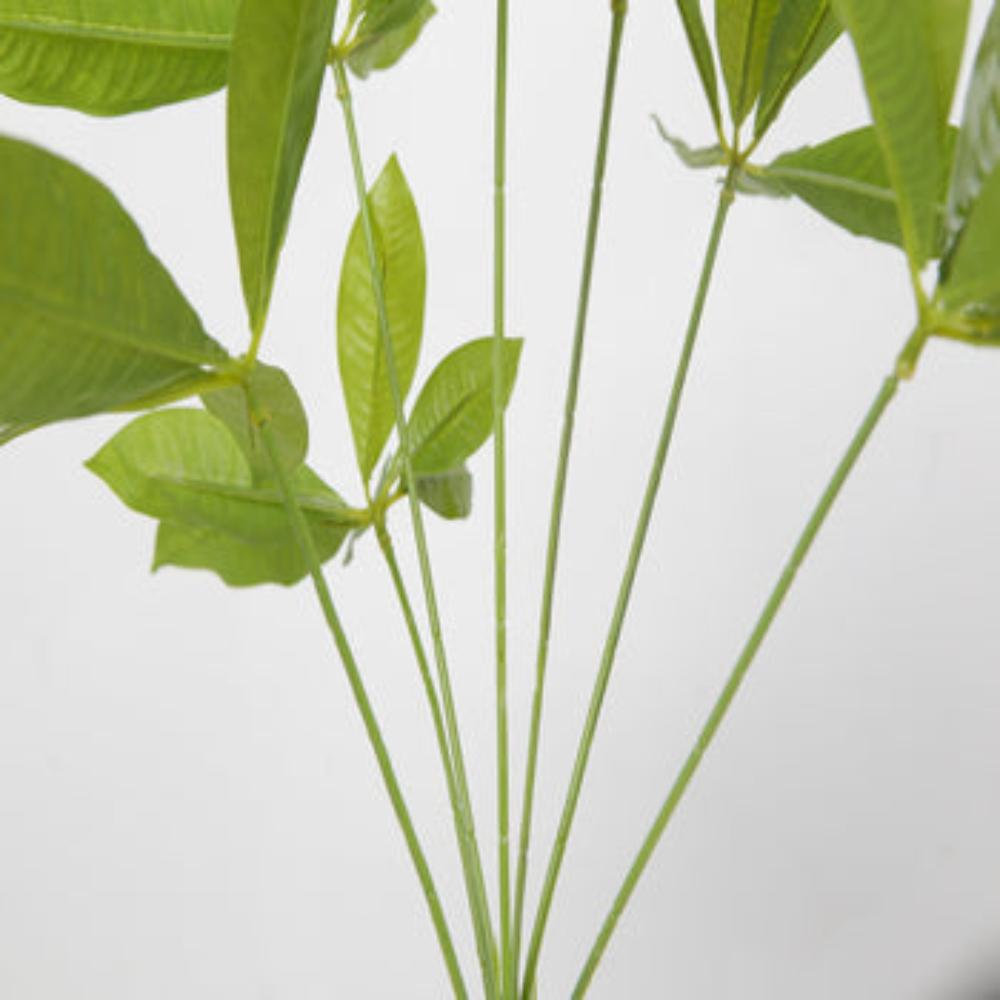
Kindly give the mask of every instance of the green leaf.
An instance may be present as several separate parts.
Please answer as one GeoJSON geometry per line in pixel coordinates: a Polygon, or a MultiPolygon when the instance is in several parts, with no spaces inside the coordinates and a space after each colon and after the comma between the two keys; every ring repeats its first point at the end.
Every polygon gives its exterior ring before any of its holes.
{"type": "Polygon", "coordinates": [[[976,312],[1000,313],[1000,166],[997,166],[986,181],[969,212],[968,220],[960,234],[940,290],[941,299],[947,307],[974,308],[976,312]]]}
{"type": "Polygon", "coordinates": [[[338,0],[243,0],[236,23],[230,61],[227,130],[230,197],[243,287],[252,330],[259,336],[266,319],[276,268],[305,154],[311,138],[338,0]]]}
{"type": "MultiPolygon", "coordinates": [[[[447,471],[469,457],[488,439],[493,427],[493,338],[482,338],[464,344],[447,355],[431,374],[416,401],[408,425],[409,444],[414,472],[421,475],[447,471]]],[[[502,398],[505,407],[510,396],[517,371],[522,345],[522,340],[508,339],[503,342],[502,398]]]]}
{"type": "MultiPolygon", "coordinates": [[[[290,530],[284,538],[249,542],[221,531],[163,520],[158,527],[153,565],[154,571],[168,565],[192,569],[205,569],[213,571],[229,586],[239,587],[270,583],[289,585],[296,583],[308,573],[308,569],[290,530]]],[[[324,562],[333,557],[341,547],[350,528],[340,523],[309,517],[308,521],[320,560],[324,562]]],[[[310,469],[301,466],[292,478],[292,486],[298,493],[307,495],[329,490],[310,469]]]]}
{"type": "Polygon", "coordinates": [[[359,26],[346,60],[348,66],[357,77],[364,79],[372,71],[389,69],[415,44],[425,25],[436,12],[434,5],[428,0],[390,0],[379,4],[369,2],[368,9],[359,26]]]}
{"type": "Polygon", "coordinates": [[[718,93],[718,87],[714,61],[706,29],[700,0],[676,0],[678,11],[681,18],[691,52],[694,59],[711,114],[717,130],[721,128],[721,116],[718,93]]]}
{"type": "Polygon", "coordinates": [[[760,91],[770,35],[781,0],[715,0],[717,45],[734,125],[739,126],[752,108],[760,91]]]}
{"type": "Polygon", "coordinates": [[[777,117],[786,99],[794,88],[838,38],[842,29],[830,8],[829,0],[784,0],[776,16],[765,62],[754,131],[756,137],[763,135],[777,117]]]}
{"type": "MultiPolygon", "coordinates": [[[[143,415],[123,428],[86,463],[88,468],[104,480],[127,506],[149,516],[195,528],[212,530],[251,544],[287,541],[291,537],[280,493],[275,486],[254,486],[250,465],[233,436],[220,420],[203,410],[173,409],[143,415]]],[[[356,524],[343,500],[311,474],[307,473],[297,483],[297,496],[306,518],[314,525],[347,528],[356,524]]]]}
{"type": "Polygon", "coordinates": [[[931,55],[931,65],[936,87],[938,124],[940,128],[947,124],[954,99],[954,93],[963,53],[971,4],[971,0],[916,0],[927,45],[931,55]]]}
{"type": "MultiPolygon", "coordinates": [[[[359,467],[367,483],[395,423],[392,394],[390,389],[365,239],[359,214],[350,234],[341,269],[337,315],[337,343],[340,374],[359,467]]],[[[408,392],[416,367],[422,336],[426,277],[423,239],[416,205],[395,155],[387,163],[368,195],[372,215],[396,369],[402,394],[408,392]]]]}
{"type": "Polygon", "coordinates": [[[0,91],[15,99],[35,103],[62,106],[98,115],[114,115],[146,109],[206,94],[225,86],[230,38],[239,0],[107,0],[82,4],[79,0],[0,0],[0,91]]]}
{"type": "Polygon", "coordinates": [[[927,31],[931,18],[924,13],[931,6],[953,0],[833,0],[835,11],[849,32],[858,56],[864,84],[882,149],[890,182],[897,195],[902,241],[914,271],[918,271],[931,255],[936,242],[938,223],[937,202],[945,170],[945,121],[941,118],[943,49],[931,43],[927,31]]]}
{"type": "MultiPolygon", "coordinates": [[[[284,469],[291,473],[304,463],[308,448],[308,423],[301,400],[286,373],[279,368],[257,363],[250,377],[250,387],[258,407],[265,415],[270,425],[278,455],[284,469]]],[[[269,456],[256,421],[251,416],[246,391],[241,384],[223,388],[201,396],[205,407],[225,424],[248,459],[255,484],[267,482],[273,478],[269,456]]]]}
{"type": "Polygon", "coordinates": [[[137,227],[105,186],[72,164],[27,143],[0,137],[0,340],[0,436],[16,428],[118,409],[167,391],[195,390],[207,376],[203,366],[227,364],[227,353],[205,333],[198,318],[160,262],[152,255],[137,227]]]}
{"type": "Polygon", "coordinates": [[[978,50],[967,94],[948,198],[948,235],[952,241],[961,229],[986,179],[1000,162],[1000,6],[994,4],[978,50]]]}
{"type": "Polygon", "coordinates": [[[419,499],[442,517],[449,520],[462,519],[470,516],[472,507],[472,478],[464,464],[442,472],[417,477],[416,489],[419,499]]]}
{"type": "Polygon", "coordinates": [[[653,115],[653,121],[661,138],[670,146],[678,158],[688,167],[694,169],[700,169],[726,165],[726,154],[720,145],[716,144],[712,146],[696,148],[689,145],[686,141],[669,133],[658,116],[653,115]]]}

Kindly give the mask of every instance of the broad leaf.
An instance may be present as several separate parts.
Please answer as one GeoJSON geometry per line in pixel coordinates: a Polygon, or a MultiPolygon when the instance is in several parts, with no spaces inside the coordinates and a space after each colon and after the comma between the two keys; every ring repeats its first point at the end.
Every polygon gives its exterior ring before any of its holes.
{"type": "MultiPolygon", "coordinates": [[[[304,462],[308,448],[308,423],[302,403],[286,373],[279,368],[257,363],[250,378],[250,388],[257,406],[263,413],[269,424],[280,460],[285,471],[294,471],[304,462]]],[[[223,388],[203,395],[202,400],[206,408],[226,425],[249,461],[255,485],[273,479],[270,459],[258,425],[251,415],[246,390],[240,385],[223,388]]]]}
{"type": "MultiPolygon", "coordinates": [[[[493,338],[483,338],[469,342],[453,351],[435,368],[422,390],[414,406],[408,425],[409,444],[414,472],[420,475],[447,471],[469,457],[488,439],[493,427],[493,338]]],[[[522,345],[520,340],[508,339],[503,342],[502,398],[505,407],[510,396],[517,371],[522,345]]]]}
{"type": "Polygon", "coordinates": [[[114,115],[146,109],[210,93],[225,85],[231,32],[239,0],[89,0],[0,0],[0,91],[19,100],[67,107],[97,115],[114,115]]]}
{"type": "Polygon", "coordinates": [[[669,133],[658,116],[653,115],[653,121],[661,138],[670,146],[677,157],[688,167],[694,169],[700,169],[726,165],[726,154],[720,145],[716,144],[708,147],[692,147],[686,141],[669,133]]]}
{"type": "Polygon", "coordinates": [[[775,19],[764,68],[754,131],[756,136],[761,136],[775,120],[788,96],[794,88],[838,38],[842,30],[830,7],[829,0],[784,0],[775,19]]]}
{"type": "Polygon", "coordinates": [[[347,56],[347,65],[358,78],[365,78],[371,71],[388,69],[398,61],[417,40],[425,25],[436,12],[431,0],[389,0],[385,2],[368,4],[347,56]]]}
{"type": "Polygon", "coordinates": [[[27,143],[0,137],[0,340],[0,437],[12,429],[126,407],[152,397],[197,390],[206,377],[205,366],[227,364],[227,353],[205,333],[198,318],[160,262],[152,255],[137,227],[105,186],[72,164],[27,143]]]}
{"type": "Polygon", "coordinates": [[[960,230],[986,179],[1000,162],[1000,5],[994,5],[978,50],[967,94],[948,199],[948,222],[949,238],[953,239],[960,230]]]}
{"type": "Polygon", "coordinates": [[[416,482],[416,489],[419,499],[443,518],[451,520],[467,518],[471,513],[472,505],[472,479],[468,470],[463,464],[454,468],[438,473],[419,476],[416,482]]]}
{"type": "Polygon", "coordinates": [[[944,144],[944,122],[940,116],[941,94],[938,52],[928,38],[924,6],[942,0],[833,0],[835,11],[850,34],[859,59],[864,84],[885,159],[888,176],[897,196],[903,244],[914,269],[919,270],[931,255],[935,243],[938,211],[936,204],[946,170],[944,144]]]}
{"type": "MultiPolygon", "coordinates": [[[[275,486],[255,486],[249,463],[226,426],[209,412],[176,408],[143,415],[123,428],[87,463],[87,467],[105,481],[127,506],[149,516],[194,528],[212,530],[250,544],[284,542],[291,537],[281,495],[275,486]]],[[[308,472],[304,480],[299,480],[297,494],[302,511],[312,525],[350,527],[355,523],[342,499],[308,472]]]]}
{"type": "Polygon", "coordinates": [[[717,129],[721,129],[721,116],[715,67],[701,6],[701,0],[676,0],[678,10],[708,103],[712,117],[717,129]]]}
{"type": "Polygon", "coordinates": [[[1000,166],[996,166],[970,210],[968,220],[960,234],[940,290],[941,298],[947,306],[964,308],[973,307],[979,312],[1000,313],[1000,166]]]}
{"type": "Polygon", "coordinates": [[[259,334],[265,323],[276,267],[303,161],[311,137],[329,47],[337,0],[243,0],[236,23],[230,60],[227,130],[230,197],[243,287],[252,330],[259,334]]]}
{"type": "Polygon", "coordinates": [[[971,4],[971,0],[917,0],[917,6],[928,49],[931,55],[931,66],[934,76],[937,99],[937,111],[939,127],[946,126],[954,99],[954,93],[963,53],[971,4]]]}
{"type": "MultiPolygon", "coordinates": [[[[339,369],[359,467],[365,482],[369,479],[396,420],[365,238],[359,215],[350,233],[340,276],[337,317],[337,341],[339,369]]],[[[375,243],[384,292],[394,361],[401,392],[406,395],[415,371],[422,336],[426,277],[423,239],[415,203],[395,155],[387,163],[368,195],[374,226],[375,243]]]]}
{"type": "Polygon", "coordinates": [[[752,108],[760,91],[771,31],[781,0],[715,0],[717,45],[734,125],[739,126],[752,108]]]}
{"type": "MultiPolygon", "coordinates": [[[[165,521],[158,526],[153,566],[154,571],[168,565],[193,569],[206,569],[215,572],[226,584],[236,587],[269,583],[292,585],[304,577],[309,571],[290,530],[285,538],[249,542],[221,531],[165,521]]],[[[350,528],[340,523],[307,517],[320,560],[324,562],[333,557],[340,548],[350,528]]],[[[301,467],[293,477],[293,486],[302,496],[330,490],[306,467],[301,467]]]]}

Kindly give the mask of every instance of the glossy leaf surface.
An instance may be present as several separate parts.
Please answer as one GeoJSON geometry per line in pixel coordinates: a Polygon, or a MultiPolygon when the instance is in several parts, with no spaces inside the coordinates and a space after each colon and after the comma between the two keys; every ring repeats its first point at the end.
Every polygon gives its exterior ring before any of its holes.
{"type": "MultiPolygon", "coordinates": [[[[337,314],[337,345],[340,374],[359,467],[365,481],[369,479],[395,422],[394,411],[365,239],[359,215],[350,234],[341,269],[337,314]]],[[[396,157],[391,157],[368,194],[385,297],[392,347],[401,391],[405,395],[411,384],[417,363],[422,335],[426,278],[424,246],[416,205],[396,157]]]]}
{"type": "Polygon", "coordinates": [[[468,470],[463,464],[454,468],[440,472],[417,477],[416,486],[417,494],[420,500],[443,518],[450,520],[467,518],[471,513],[472,505],[472,479],[468,470]]]}
{"type": "Polygon", "coordinates": [[[970,210],[968,219],[960,235],[941,288],[941,297],[947,306],[964,308],[975,307],[977,311],[1000,314],[1000,165],[986,181],[970,210]]]}
{"type": "Polygon", "coordinates": [[[303,161],[312,134],[337,4],[336,0],[243,0],[236,23],[230,63],[227,117],[228,161],[230,196],[243,288],[252,330],[262,330],[270,300],[274,277],[303,161]]]}
{"type": "MultiPolygon", "coordinates": [[[[415,403],[408,427],[413,470],[421,475],[446,471],[469,457],[489,438],[493,425],[493,343],[491,338],[482,338],[465,344],[451,352],[433,371],[415,403]]],[[[521,340],[509,339],[503,342],[502,398],[505,406],[510,397],[517,371],[522,345],[521,340]]]]}
{"type": "Polygon", "coordinates": [[[700,0],[676,0],[677,7],[713,120],[718,128],[721,122],[721,113],[718,94],[718,86],[714,60],[705,24],[700,0]]]}
{"type": "Polygon", "coordinates": [[[736,126],[741,124],[754,104],[760,92],[772,28],[781,0],[715,0],[717,45],[733,121],[736,126]]]}
{"type": "Polygon", "coordinates": [[[367,4],[346,61],[352,72],[360,78],[364,78],[373,71],[388,69],[398,61],[418,39],[424,27],[437,10],[429,0],[376,0],[367,4]]]}
{"type": "Polygon", "coordinates": [[[0,0],[0,91],[21,101],[62,106],[98,115],[114,115],[146,109],[210,93],[226,84],[229,44],[239,0],[0,0]]]}
{"type": "Polygon", "coordinates": [[[226,364],[227,353],[204,332],[200,321],[160,262],[150,252],[139,230],[108,189],[73,164],[26,143],[0,137],[0,345],[0,435],[10,427],[45,423],[135,405],[144,399],[195,385],[205,376],[204,366],[226,364]]]}

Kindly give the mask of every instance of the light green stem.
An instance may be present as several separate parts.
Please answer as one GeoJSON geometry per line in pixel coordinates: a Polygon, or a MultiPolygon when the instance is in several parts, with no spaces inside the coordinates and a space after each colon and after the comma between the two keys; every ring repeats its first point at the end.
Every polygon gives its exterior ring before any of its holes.
{"type": "Polygon", "coordinates": [[[629,870],[597,937],[572,995],[575,999],[583,997],[622,913],[637,883],[734,699],[807,554],[849,475],[888,405],[896,393],[899,381],[895,374],[886,378],[810,517],[725,685],[712,709],[629,870]]]}
{"type": "Polygon", "coordinates": [[[627,7],[622,5],[613,12],[597,145],[570,366],[565,396],[564,413],[551,507],[539,626],[534,687],[522,803],[516,876],[513,940],[512,950],[515,970],[519,965],[538,754],[555,585],[566,484],[581,370],[592,277],[602,202],[603,189],[620,50],[627,7]]]}
{"type": "Polygon", "coordinates": [[[503,382],[503,350],[505,334],[505,184],[506,164],[508,0],[496,0],[496,58],[494,128],[494,236],[493,259],[493,370],[492,388],[494,459],[494,581],[495,615],[497,798],[499,907],[500,923],[501,987],[504,1000],[516,1000],[517,972],[511,941],[511,903],[509,829],[509,746],[508,723],[506,594],[507,588],[506,548],[506,470],[503,382]]]}
{"type": "Polygon", "coordinates": [[[721,192],[677,369],[674,377],[660,434],[604,647],[556,836],[543,885],[525,969],[524,992],[528,992],[534,981],[540,947],[591,751],[620,636],[670,445],[725,222],[734,197],[734,185],[738,168],[734,166],[728,172],[721,192]]]}
{"type": "Polygon", "coordinates": [[[252,412],[260,424],[262,436],[293,532],[306,564],[327,624],[342,662],[355,702],[360,713],[394,811],[419,879],[444,958],[455,997],[464,1000],[468,996],[447,923],[434,882],[403,796],[379,725],[370,702],[358,667],[339,618],[323,573],[312,536],[278,456],[272,430],[265,419],[259,419],[259,413],[248,386],[247,392],[252,412]]]}
{"type": "Polygon", "coordinates": [[[332,67],[343,112],[378,318],[402,459],[403,481],[406,488],[431,634],[455,777],[460,800],[461,832],[459,847],[464,854],[463,869],[470,873],[467,888],[486,995],[491,1000],[497,996],[496,950],[475,830],[462,747],[444,647],[442,630],[423,519],[415,485],[403,399],[392,342],[381,271],[353,111],[351,93],[343,63],[337,59],[332,67]]]}

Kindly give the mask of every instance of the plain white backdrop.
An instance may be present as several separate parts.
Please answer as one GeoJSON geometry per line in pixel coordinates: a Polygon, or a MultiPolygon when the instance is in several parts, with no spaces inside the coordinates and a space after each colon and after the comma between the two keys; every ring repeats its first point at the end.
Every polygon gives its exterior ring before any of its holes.
{"type": "MultiPolygon", "coordinates": [[[[309,586],[229,591],[212,576],[169,569],[149,575],[154,525],[127,510],[81,465],[124,421],[105,417],[43,431],[0,452],[0,997],[11,1000],[287,1000],[445,997],[448,985],[420,893],[309,586]]],[[[594,998],[722,1000],[973,1000],[997,972],[1000,944],[1000,354],[932,343],[856,470],[622,923],[592,988],[594,998]]],[[[817,496],[913,322],[901,254],[845,235],[798,203],[740,200],[731,215],[675,441],[545,945],[540,996],[565,998],[611,897],[817,496]]],[[[716,179],[681,168],[653,132],[651,111],[692,142],[710,141],[709,122],[671,3],[634,3],[625,41],[566,521],[546,712],[530,901],[550,842],[713,212],[716,179]]],[[[519,802],[548,504],[578,276],[609,20],[606,2],[513,3],[510,128],[510,332],[527,340],[509,419],[513,790],[519,802]]],[[[452,345],[490,331],[492,5],[444,3],[418,47],[392,72],[355,88],[368,175],[396,150],[418,199],[429,253],[429,299],[420,380],[452,345]]],[[[223,95],[112,122],[0,100],[0,128],[66,155],[111,185],[216,336],[237,353],[247,340],[226,191],[223,95]]],[[[335,363],[333,318],[338,267],[355,206],[341,121],[328,79],[281,264],[264,356],[290,371],[312,414],[311,462],[343,494],[360,497],[335,363]]],[[[446,801],[417,677],[377,550],[367,537],[349,568],[332,562],[328,573],[456,929],[469,982],[477,977],[446,801]]],[[[477,508],[467,524],[432,523],[431,542],[491,887],[495,869],[491,607],[491,460],[486,449],[473,461],[477,508]]],[[[760,158],[864,123],[867,115],[849,46],[841,42],[790,102],[760,158]]],[[[392,524],[417,596],[408,520],[400,509],[392,524]]],[[[977,36],[989,5],[976,0],[972,29],[977,36]]]]}

